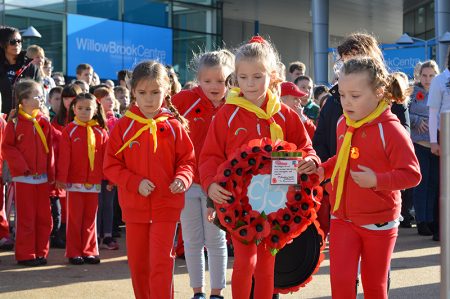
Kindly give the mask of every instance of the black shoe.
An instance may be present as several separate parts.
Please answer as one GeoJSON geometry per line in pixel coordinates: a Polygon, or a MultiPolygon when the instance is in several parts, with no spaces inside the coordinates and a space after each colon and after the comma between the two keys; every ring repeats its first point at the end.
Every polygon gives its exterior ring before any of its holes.
{"type": "Polygon", "coordinates": [[[429,236],[433,235],[433,234],[429,228],[427,223],[425,222],[421,222],[417,224],[417,226],[418,234],[424,236],[429,236]]]}
{"type": "Polygon", "coordinates": [[[65,249],[66,245],[63,239],[60,238],[55,236],[56,237],[51,237],[50,243],[50,247],[53,248],[65,249]]]}
{"type": "Polygon", "coordinates": [[[97,256],[85,256],[87,257],[83,257],[84,262],[87,264],[99,264],[100,262],[100,258],[97,256]]]}
{"type": "Polygon", "coordinates": [[[37,257],[36,259],[39,263],[41,265],[47,265],[47,259],[44,257],[37,257]]]}
{"type": "Polygon", "coordinates": [[[402,221],[401,221],[399,226],[403,228],[412,228],[411,221],[408,219],[409,220],[405,219],[402,221]]]}
{"type": "Polygon", "coordinates": [[[433,234],[435,229],[434,226],[434,222],[428,222],[427,225],[429,229],[433,234]]]}
{"type": "Polygon", "coordinates": [[[432,240],[435,241],[440,241],[440,238],[438,234],[433,234],[432,240]]]}
{"type": "Polygon", "coordinates": [[[69,257],[69,262],[74,265],[80,265],[84,264],[85,261],[84,260],[81,256],[76,256],[78,257],[70,258],[69,257]]]}
{"type": "Polygon", "coordinates": [[[224,297],[220,295],[210,295],[210,299],[224,299],[224,297]]]}
{"type": "Polygon", "coordinates": [[[36,267],[41,265],[40,261],[37,259],[32,259],[28,260],[24,260],[18,261],[16,262],[20,265],[31,267],[36,267]]]}

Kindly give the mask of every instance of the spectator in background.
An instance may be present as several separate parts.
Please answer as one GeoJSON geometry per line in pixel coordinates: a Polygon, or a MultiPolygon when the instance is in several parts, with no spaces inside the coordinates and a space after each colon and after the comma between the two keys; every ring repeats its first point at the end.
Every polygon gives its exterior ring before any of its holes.
{"type": "Polygon", "coordinates": [[[306,71],[306,67],[304,63],[299,61],[294,61],[289,64],[289,78],[291,82],[294,82],[296,78],[297,78],[300,76],[305,76],[306,71]]]}
{"type": "Polygon", "coordinates": [[[38,68],[31,63],[31,59],[27,58],[24,51],[22,51],[22,38],[18,29],[13,27],[5,26],[0,28],[0,92],[3,98],[1,112],[8,114],[14,106],[13,88],[16,82],[17,82],[22,78],[30,78],[40,82],[41,78],[40,77],[38,68]]]}
{"type": "Polygon", "coordinates": [[[49,112],[50,120],[51,120],[57,115],[60,108],[62,92],[63,91],[63,87],[59,86],[55,86],[57,87],[52,88],[49,93],[49,103],[50,107],[49,112]]]}
{"type": "Polygon", "coordinates": [[[110,89],[114,89],[115,85],[113,81],[108,79],[109,80],[105,80],[104,84],[108,86],[110,89]]]}
{"type": "Polygon", "coordinates": [[[171,96],[173,96],[181,91],[182,87],[178,79],[178,77],[174,69],[171,65],[166,65],[166,69],[171,83],[171,89],[170,94],[171,92],[171,96]]]}
{"type": "Polygon", "coordinates": [[[121,70],[118,72],[118,76],[117,79],[119,83],[119,87],[120,86],[127,88],[128,88],[127,82],[131,79],[131,71],[127,70],[121,70]]]}
{"type": "Polygon", "coordinates": [[[97,73],[95,72],[93,72],[93,75],[92,80],[90,84],[90,86],[96,86],[100,84],[100,79],[97,73]]]}
{"type": "Polygon", "coordinates": [[[31,45],[27,48],[26,55],[28,58],[32,59],[32,63],[39,69],[39,74],[42,80],[44,91],[45,100],[46,104],[48,100],[48,95],[51,88],[55,87],[55,84],[53,79],[47,75],[46,76],[44,68],[45,62],[45,52],[43,48],[37,45],[31,45]]]}
{"type": "Polygon", "coordinates": [[[122,116],[128,108],[130,104],[130,95],[129,91],[126,87],[120,86],[116,86],[114,89],[114,93],[115,97],[118,101],[120,103],[120,107],[119,112],[122,116]]]}
{"type": "MultiPolygon", "coordinates": [[[[76,79],[79,80],[86,82],[88,86],[91,85],[92,85],[92,81],[94,72],[93,68],[90,64],[82,63],[84,64],[79,64],[76,69],[76,79]]],[[[89,88],[86,89],[89,90],[89,88]]],[[[86,93],[88,92],[87,90],[86,93]]]]}
{"type": "Polygon", "coordinates": [[[303,113],[315,123],[318,117],[320,108],[317,104],[315,104],[312,98],[313,82],[311,78],[307,76],[300,76],[295,79],[294,84],[306,95],[301,98],[301,104],[303,108],[303,113]]]}
{"type": "Polygon", "coordinates": [[[72,83],[76,85],[78,85],[81,89],[83,94],[84,93],[89,93],[89,88],[90,90],[88,83],[86,81],[82,80],[76,80],[72,83]]]}
{"type": "Polygon", "coordinates": [[[56,85],[64,87],[65,85],[65,80],[64,76],[62,72],[53,72],[52,74],[52,78],[53,78],[56,85]]]}
{"type": "Polygon", "coordinates": [[[56,84],[53,78],[52,77],[53,66],[52,65],[52,60],[46,57],[44,60],[43,73],[43,79],[44,85],[47,84],[50,88],[50,89],[56,86],[56,84]]]}
{"type": "Polygon", "coordinates": [[[314,87],[313,95],[315,103],[321,107],[322,107],[323,103],[330,94],[329,91],[328,87],[324,85],[316,85],[318,86],[314,87]]]}

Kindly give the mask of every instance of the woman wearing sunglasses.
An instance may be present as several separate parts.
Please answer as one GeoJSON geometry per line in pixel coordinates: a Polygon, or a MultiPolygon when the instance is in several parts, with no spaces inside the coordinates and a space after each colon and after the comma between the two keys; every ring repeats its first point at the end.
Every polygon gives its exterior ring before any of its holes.
{"type": "Polygon", "coordinates": [[[24,51],[22,51],[22,38],[18,29],[13,27],[5,26],[0,28],[0,91],[3,101],[2,100],[1,112],[8,114],[14,105],[13,86],[22,78],[29,78],[40,82],[40,78],[37,67],[31,63],[31,60],[27,58],[24,51]]]}

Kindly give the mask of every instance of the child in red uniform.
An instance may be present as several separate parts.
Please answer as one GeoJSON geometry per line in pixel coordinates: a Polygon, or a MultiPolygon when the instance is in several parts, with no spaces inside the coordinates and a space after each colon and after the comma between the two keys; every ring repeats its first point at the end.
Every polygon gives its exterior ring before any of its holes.
{"type": "MultiPolygon", "coordinates": [[[[279,58],[271,44],[259,37],[254,37],[249,43],[242,46],[237,50],[235,62],[235,72],[239,88],[233,88],[228,94],[225,105],[217,113],[210,127],[200,156],[199,167],[201,183],[203,188],[211,199],[219,203],[227,200],[231,194],[214,181],[219,165],[225,161],[237,148],[253,139],[268,137],[274,140],[282,139],[296,144],[298,148],[306,152],[306,156],[300,161],[299,172],[304,173],[313,173],[316,169],[316,164],[321,163],[312,148],[310,139],[297,113],[284,104],[280,102],[277,92],[279,80],[278,75],[279,58]]],[[[254,298],[263,299],[272,297],[274,286],[274,264],[275,258],[263,245],[257,246],[253,244],[245,245],[238,240],[233,239],[235,257],[232,278],[232,290],[233,298],[240,299],[249,299],[253,275],[255,279],[254,298]]]]}
{"type": "Polygon", "coordinates": [[[51,125],[39,110],[40,103],[44,98],[42,88],[36,81],[25,80],[18,83],[15,90],[18,105],[16,109],[16,113],[6,125],[5,139],[2,145],[2,154],[8,163],[15,189],[16,215],[16,244],[15,251],[17,263],[28,266],[37,266],[46,264],[49,247],[49,238],[52,227],[52,221],[49,202],[49,183],[54,182],[54,164],[53,157],[51,125]]]}
{"type": "MultiPolygon", "coordinates": [[[[206,206],[206,196],[201,188],[197,169],[194,183],[187,192],[185,206],[181,214],[181,220],[185,250],[185,256],[190,278],[190,284],[193,289],[194,295],[193,299],[205,299],[204,287],[205,283],[204,275],[205,269],[204,249],[206,245],[208,252],[208,261],[211,284],[211,298],[222,298],[221,291],[226,285],[227,251],[225,232],[207,220],[208,210],[206,206]]],[[[190,126],[189,134],[193,142],[197,160],[202,148],[211,122],[214,116],[224,103],[224,97],[227,90],[225,83],[226,79],[234,71],[234,56],[227,50],[208,52],[198,56],[194,63],[196,64],[198,86],[190,90],[184,90],[173,97],[173,102],[181,114],[189,120],[190,126]]]]}
{"type": "Polygon", "coordinates": [[[421,178],[418,162],[409,135],[389,108],[391,99],[406,99],[405,92],[395,77],[389,76],[384,66],[378,60],[371,58],[356,58],[346,62],[341,70],[339,80],[339,91],[344,114],[340,119],[337,126],[338,154],[327,161],[319,169],[319,174],[332,179],[333,189],[330,195],[331,210],[330,249],[330,275],[333,298],[356,298],[355,286],[358,270],[358,263],[361,258],[361,275],[365,298],[387,299],[387,281],[391,257],[397,237],[401,204],[400,190],[416,186],[421,178]]]}
{"type": "Polygon", "coordinates": [[[136,298],[173,298],[173,273],[174,259],[172,252],[176,225],[184,204],[184,191],[191,186],[195,163],[195,157],[192,143],[184,128],[186,122],[172,105],[169,95],[170,82],[165,67],[159,63],[152,61],[146,61],[137,65],[132,73],[131,90],[136,102],[117,123],[111,135],[107,148],[104,167],[105,176],[118,186],[120,202],[123,218],[126,224],[126,237],[128,259],[134,291],[136,298]],[[162,108],[164,100],[166,108],[162,108]]]}
{"type": "Polygon", "coordinates": [[[108,137],[103,109],[93,94],[86,93],[80,93],[72,102],[69,109],[69,124],[63,129],[59,147],[59,154],[57,170],[57,187],[66,187],[67,207],[66,236],[66,256],[72,264],[78,265],[86,263],[93,264],[99,264],[96,228],[96,216],[98,204],[98,196],[103,176],[103,161],[105,148],[108,137]]]}

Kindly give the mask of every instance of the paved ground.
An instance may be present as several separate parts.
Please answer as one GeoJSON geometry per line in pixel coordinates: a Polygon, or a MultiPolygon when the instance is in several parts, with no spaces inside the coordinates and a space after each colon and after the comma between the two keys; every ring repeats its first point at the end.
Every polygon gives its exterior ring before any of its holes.
{"type": "MultiPolygon", "coordinates": [[[[91,265],[75,266],[67,264],[63,250],[51,250],[48,266],[31,269],[17,266],[14,260],[13,252],[0,252],[0,298],[78,298],[133,298],[132,289],[126,259],[126,252],[124,246],[124,238],[120,238],[121,249],[117,251],[101,251],[102,264],[98,265],[91,265]]],[[[415,229],[401,229],[392,264],[392,278],[390,298],[439,298],[440,267],[439,262],[440,248],[438,242],[433,242],[430,238],[418,236],[415,229]]],[[[331,298],[329,279],[329,263],[327,258],[310,284],[297,293],[283,296],[280,298],[331,298]]],[[[176,263],[175,288],[175,298],[185,299],[190,298],[191,294],[185,261],[177,258],[176,263]]],[[[231,289],[230,284],[232,264],[232,260],[230,260],[225,298],[231,298],[231,289]]]]}

